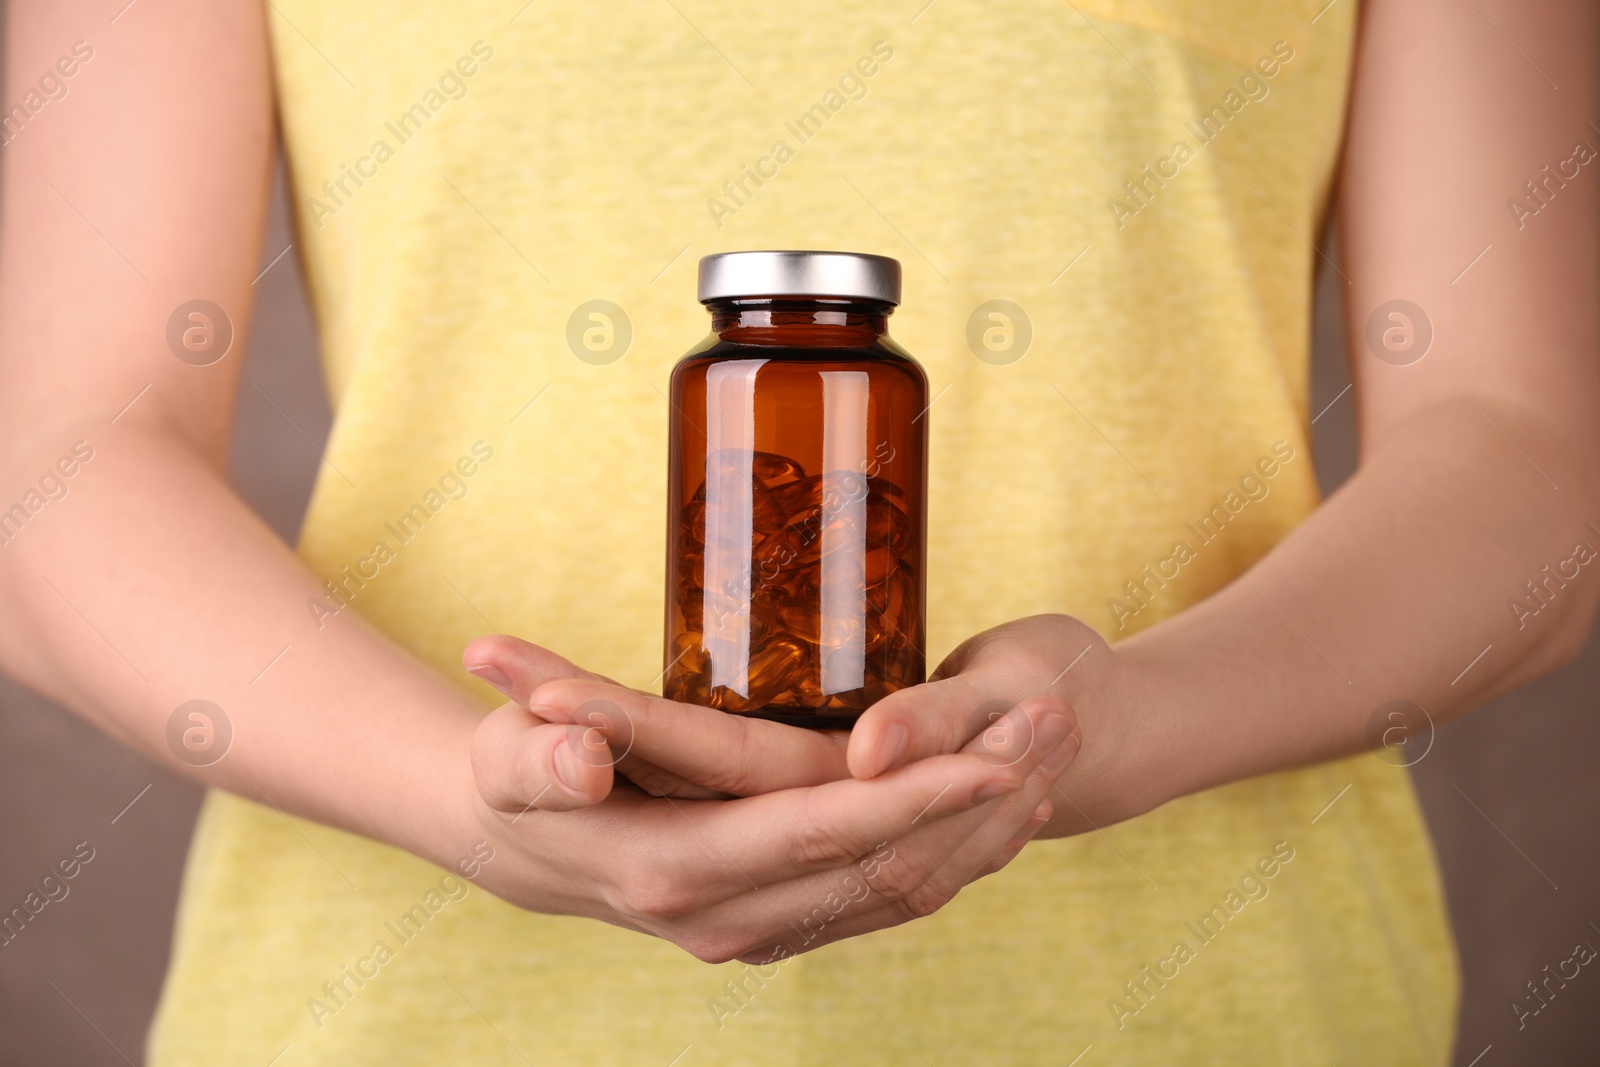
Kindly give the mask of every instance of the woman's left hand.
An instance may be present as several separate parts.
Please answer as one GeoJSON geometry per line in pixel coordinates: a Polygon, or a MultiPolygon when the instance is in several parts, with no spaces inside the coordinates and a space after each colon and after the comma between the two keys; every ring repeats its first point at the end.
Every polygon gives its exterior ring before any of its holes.
{"type": "Polygon", "coordinates": [[[927,756],[957,751],[979,733],[1002,721],[1006,712],[1028,698],[1042,696],[1058,698],[1073,710],[1082,736],[1079,756],[1050,793],[1055,814],[1036,836],[1053,837],[1083,832],[1148,811],[1165,800],[1162,781],[1136,770],[1151,740],[1150,700],[1136,671],[1090,626],[1066,615],[1037,615],[1010,622],[974,636],[956,648],[933,673],[928,683],[895,692],[863,713],[848,737],[847,766],[855,778],[870,778],[927,756]],[[1146,729],[1128,729],[1132,722],[1141,722],[1146,729]]]}

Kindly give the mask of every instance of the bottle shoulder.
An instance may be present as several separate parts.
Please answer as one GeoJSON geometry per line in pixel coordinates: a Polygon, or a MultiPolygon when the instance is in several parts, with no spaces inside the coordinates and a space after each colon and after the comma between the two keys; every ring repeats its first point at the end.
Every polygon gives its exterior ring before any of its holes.
{"type": "Polygon", "coordinates": [[[754,344],[729,342],[713,332],[680,358],[674,368],[674,377],[708,368],[716,364],[744,360],[791,364],[815,364],[821,366],[855,365],[868,370],[878,367],[926,382],[926,375],[920,363],[893,339],[884,334],[867,345],[831,346],[798,346],[762,343],[754,344]]]}

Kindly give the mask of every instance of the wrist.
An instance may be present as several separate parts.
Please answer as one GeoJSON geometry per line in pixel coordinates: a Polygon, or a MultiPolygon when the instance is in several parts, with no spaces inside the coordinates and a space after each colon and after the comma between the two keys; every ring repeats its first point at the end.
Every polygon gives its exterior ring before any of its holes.
{"type": "Polygon", "coordinates": [[[1081,752],[1050,794],[1056,811],[1040,837],[1060,836],[1103,827],[1149,812],[1184,793],[1183,757],[1177,749],[1172,710],[1180,706],[1168,692],[1161,675],[1097,637],[1079,663],[1059,679],[1051,692],[1064,697],[1073,708],[1083,735],[1081,752]]]}
{"type": "Polygon", "coordinates": [[[413,785],[411,799],[389,837],[391,843],[452,872],[460,872],[463,861],[469,863],[481,849],[487,835],[478,810],[482,805],[473,776],[470,756],[472,739],[480,716],[459,716],[428,742],[421,756],[418,778],[413,785]]]}

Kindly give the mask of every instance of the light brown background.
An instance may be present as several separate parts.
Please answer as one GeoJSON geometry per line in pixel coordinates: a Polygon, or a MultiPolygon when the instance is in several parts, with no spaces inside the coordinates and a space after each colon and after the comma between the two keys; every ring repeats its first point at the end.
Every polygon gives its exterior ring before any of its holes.
{"type": "MultiPolygon", "coordinates": [[[[1600,945],[1600,727],[1594,711],[1600,641],[1592,638],[1580,660],[1562,672],[1439,730],[1432,751],[1413,770],[1443,867],[1465,982],[1456,1065],[1593,1064],[1600,1046],[1600,968],[1587,968],[1520,1032],[1510,1004],[1544,968],[1568,957],[1577,941],[1600,945]]],[[[63,901],[49,905],[0,955],[0,1064],[138,1064],[166,961],[180,874],[201,790],[129,752],[70,714],[0,678],[0,912],[10,911],[78,841],[88,840],[97,851],[63,901]]],[[[258,280],[258,308],[245,348],[230,477],[242,495],[289,541],[295,537],[331,417],[317,367],[317,346],[294,251],[258,280]]],[[[1317,294],[1313,412],[1333,404],[1315,425],[1316,465],[1328,492],[1355,468],[1352,397],[1335,400],[1348,382],[1338,276],[1324,269],[1317,294]]],[[[261,264],[263,268],[291,242],[281,181],[261,264]]]]}

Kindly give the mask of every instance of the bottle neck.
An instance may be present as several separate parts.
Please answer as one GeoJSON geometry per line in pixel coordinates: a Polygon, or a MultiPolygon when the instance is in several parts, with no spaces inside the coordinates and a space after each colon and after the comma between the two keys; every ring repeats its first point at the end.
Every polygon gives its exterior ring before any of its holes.
{"type": "Polygon", "coordinates": [[[712,315],[712,331],[725,342],[756,345],[776,345],[805,348],[867,347],[886,336],[888,318],[894,307],[878,301],[840,298],[796,298],[742,297],[708,301],[707,306],[712,315]]]}

